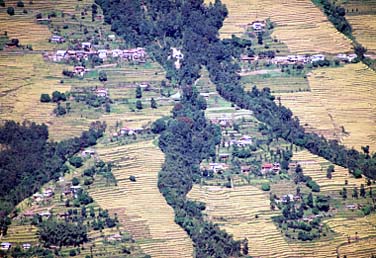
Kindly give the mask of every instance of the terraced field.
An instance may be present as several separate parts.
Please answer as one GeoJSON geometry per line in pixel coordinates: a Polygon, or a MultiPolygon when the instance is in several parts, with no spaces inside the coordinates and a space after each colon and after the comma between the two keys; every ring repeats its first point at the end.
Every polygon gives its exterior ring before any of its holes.
{"type": "Polygon", "coordinates": [[[347,187],[351,188],[356,187],[360,188],[360,184],[365,184],[365,180],[362,178],[356,179],[348,173],[348,169],[335,165],[335,172],[332,173],[332,178],[328,179],[326,176],[326,172],[328,167],[331,163],[323,158],[316,155],[312,154],[306,150],[302,150],[293,154],[293,160],[299,162],[302,166],[304,174],[312,177],[312,179],[320,185],[321,192],[325,193],[330,194],[330,192],[334,192],[338,193],[345,185],[345,180],[349,181],[347,187]]]}
{"type": "Polygon", "coordinates": [[[372,243],[376,236],[375,215],[356,219],[334,218],[324,220],[324,224],[330,227],[334,232],[334,236],[330,237],[322,237],[319,241],[305,242],[288,242],[273,223],[271,217],[279,213],[278,211],[271,211],[269,208],[269,196],[254,186],[243,186],[230,189],[222,187],[206,186],[195,185],[189,194],[189,198],[205,202],[207,206],[206,211],[208,219],[219,224],[221,228],[232,234],[235,239],[242,240],[247,237],[249,244],[249,251],[253,256],[262,257],[336,257],[337,247],[339,247],[339,253],[348,257],[370,257],[371,254],[376,252],[376,246],[372,243]],[[347,236],[355,237],[355,232],[358,232],[361,241],[348,247],[347,245],[347,236]],[[258,214],[258,218],[254,217],[258,214]]]}
{"type": "Polygon", "coordinates": [[[297,0],[291,1],[267,0],[223,0],[229,11],[228,18],[224,21],[224,26],[221,30],[221,38],[229,37],[233,34],[241,36],[246,25],[256,20],[262,20],[269,19],[277,24],[272,35],[286,44],[291,52],[296,53],[315,53],[319,52],[336,53],[351,51],[351,46],[350,41],[337,31],[327,19],[323,13],[308,0],[301,1],[297,0]]]}
{"type": "Polygon", "coordinates": [[[372,0],[363,1],[355,0],[349,0],[345,1],[340,1],[340,3],[346,10],[346,18],[351,25],[353,30],[353,34],[358,42],[359,42],[368,49],[368,52],[375,54],[376,52],[376,1],[372,0]]]}
{"type": "Polygon", "coordinates": [[[150,142],[140,142],[140,143],[124,146],[118,146],[114,143],[107,146],[99,146],[97,148],[100,158],[107,162],[113,162],[115,167],[113,172],[118,182],[118,187],[97,188],[90,191],[90,194],[98,203],[102,207],[112,212],[117,212],[120,221],[136,240],[144,251],[154,257],[169,257],[173,258],[178,257],[192,257],[193,253],[193,246],[191,241],[185,231],[174,222],[174,213],[172,208],[168,206],[164,198],[160,193],[157,186],[158,174],[163,162],[163,153],[155,146],[150,142]],[[132,175],[136,177],[136,182],[131,182],[128,178],[132,175]]]}
{"type": "Polygon", "coordinates": [[[353,29],[353,34],[357,40],[358,41],[365,47],[367,48],[368,52],[368,53],[372,53],[375,54],[376,52],[376,14],[371,14],[367,15],[350,15],[346,16],[346,18],[349,22],[351,25],[353,29]]]}
{"type": "Polygon", "coordinates": [[[349,147],[354,147],[358,149],[362,146],[369,145],[374,152],[376,145],[376,128],[375,124],[376,108],[376,96],[372,93],[375,89],[376,77],[376,73],[361,63],[350,64],[340,68],[316,69],[308,77],[309,85],[312,92],[304,93],[281,94],[282,103],[291,109],[296,116],[298,116],[303,125],[306,124],[315,131],[322,133],[329,138],[340,138],[345,145],[349,147]]]}

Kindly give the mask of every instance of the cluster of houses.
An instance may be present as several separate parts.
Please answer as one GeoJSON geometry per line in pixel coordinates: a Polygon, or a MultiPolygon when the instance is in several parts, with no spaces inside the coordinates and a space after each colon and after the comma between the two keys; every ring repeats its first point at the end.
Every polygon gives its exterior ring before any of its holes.
{"type": "Polygon", "coordinates": [[[144,132],[146,130],[143,128],[135,128],[123,127],[117,132],[113,133],[114,138],[115,137],[122,136],[129,136],[139,134],[144,132]]]}
{"type": "MultiPolygon", "coordinates": [[[[45,53],[45,58],[49,59],[55,62],[60,62],[66,60],[78,60],[83,59],[88,60],[88,58],[96,56],[104,61],[106,61],[109,57],[116,58],[121,58],[125,60],[132,61],[145,62],[148,56],[146,52],[145,48],[136,48],[121,50],[123,49],[100,49],[96,50],[90,42],[81,42],[81,50],[58,50],[53,53],[45,53]]],[[[64,40],[59,35],[53,40],[64,40]]]]}
{"type": "Polygon", "coordinates": [[[280,163],[276,162],[274,163],[264,163],[261,167],[261,174],[264,175],[268,174],[269,173],[277,173],[281,170],[280,163]]]}
{"type": "MultiPolygon", "coordinates": [[[[0,245],[0,250],[7,251],[12,247],[12,244],[8,242],[2,242],[0,245]]],[[[23,250],[27,250],[31,248],[31,244],[29,243],[23,243],[21,246],[23,250]]]]}
{"type": "MultiPolygon", "coordinates": [[[[294,55],[280,56],[276,56],[272,58],[268,58],[271,63],[274,64],[291,65],[296,64],[300,64],[305,65],[305,64],[317,62],[326,60],[326,56],[322,54],[317,54],[315,55],[294,55]]],[[[266,56],[258,56],[260,55],[250,56],[242,54],[240,58],[240,61],[244,63],[250,63],[267,58],[266,56]]],[[[338,54],[336,57],[339,61],[346,62],[346,63],[351,62],[356,58],[357,58],[357,54],[338,54]]]]}
{"type": "Polygon", "coordinates": [[[41,193],[35,193],[33,196],[33,200],[37,203],[39,203],[47,199],[51,198],[54,194],[54,192],[52,188],[48,188],[46,189],[41,193]]]}

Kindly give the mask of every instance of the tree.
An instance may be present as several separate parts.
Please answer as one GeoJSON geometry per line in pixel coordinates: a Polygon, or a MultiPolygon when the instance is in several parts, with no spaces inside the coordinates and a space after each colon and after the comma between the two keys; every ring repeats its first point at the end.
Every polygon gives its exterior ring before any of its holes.
{"type": "Polygon", "coordinates": [[[136,108],[139,110],[143,109],[142,102],[139,100],[137,100],[136,103],[136,108]]]}
{"type": "Polygon", "coordinates": [[[137,86],[136,91],[136,98],[140,99],[141,97],[142,99],[142,90],[140,86],[137,86]]]}
{"type": "Polygon", "coordinates": [[[57,116],[62,116],[66,114],[67,112],[65,108],[60,105],[62,104],[58,103],[57,106],[53,111],[56,115],[57,116]]]}
{"type": "Polygon", "coordinates": [[[358,197],[358,190],[356,186],[353,190],[353,192],[352,197],[357,199],[358,197]]]}
{"type": "Polygon", "coordinates": [[[107,81],[107,75],[105,71],[100,71],[99,74],[99,81],[103,82],[106,81],[107,81]]]}
{"type": "Polygon", "coordinates": [[[4,0],[0,0],[0,6],[5,7],[5,4],[4,0]]]}
{"type": "Polygon", "coordinates": [[[347,199],[347,188],[346,190],[345,186],[341,192],[342,197],[343,199],[347,199]]]}
{"type": "Polygon", "coordinates": [[[156,109],[157,108],[157,104],[154,98],[151,98],[151,108],[156,109]]]}
{"type": "Polygon", "coordinates": [[[312,193],[309,193],[308,197],[307,198],[307,205],[312,208],[314,207],[313,201],[313,197],[312,193]]]}
{"type": "Polygon", "coordinates": [[[44,103],[47,103],[51,101],[51,98],[49,94],[41,94],[40,101],[44,103]]]}
{"type": "Polygon", "coordinates": [[[332,174],[334,171],[334,165],[330,165],[327,169],[327,178],[331,179],[332,178],[332,174]]]}
{"type": "Polygon", "coordinates": [[[52,94],[52,100],[53,102],[66,101],[66,96],[65,94],[58,91],[54,91],[52,94]]]}
{"type": "Polygon", "coordinates": [[[83,161],[81,157],[75,156],[71,158],[70,157],[69,161],[71,165],[77,168],[81,167],[83,165],[83,161]]]}
{"type": "Polygon", "coordinates": [[[366,197],[366,193],[365,189],[364,184],[361,184],[360,189],[360,196],[364,198],[366,197]]]}
{"type": "Polygon", "coordinates": [[[17,7],[24,7],[24,5],[23,1],[19,0],[17,3],[17,7]]]}
{"type": "Polygon", "coordinates": [[[72,185],[74,186],[78,186],[80,183],[79,179],[77,177],[73,177],[72,180],[72,185]]]}
{"type": "Polygon", "coordinates": [[[356,44],[354,47],[354,51],[356,55],[357,55],[360,60],[363,60],[364,59],[364,55],[367,51],[367,49],[361,45],[360,44],[356,44]]]}
{"type": "Polygon", "coordinates": [[[8,7],[7,10],[8,15],[13,16],[15,13],[15,11],[13,7],[8,7]]]}
{"type": "Polygon", "coordinates": [[[269,191],[270,189],[270,184],[266,183],[263,183],[261,187],[263,191],[269,191]]]}

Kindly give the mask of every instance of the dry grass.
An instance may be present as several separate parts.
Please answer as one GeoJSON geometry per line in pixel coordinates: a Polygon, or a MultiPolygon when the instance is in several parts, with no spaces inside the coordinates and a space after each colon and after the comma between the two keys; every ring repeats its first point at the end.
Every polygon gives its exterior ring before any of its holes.
{"type": "Polygon", "coordinates": [[[350,41],[343,35],[339,33],[327,19],[323,13],[308,0],[301,1],[297,0],[291,1],[269,0],[223,0],[229,11],[228,18],[224,21],[224,26],[221,30],[221,37],[225,38],[231,36],[231,34],[240,35],[244,32],[244,26],[249,23],[256,20],[263,20],[269,18],[276,23],[276,27],[272,35],[286,44],[291,52],[298,53],[312,53],[319,52],[336,53],[350,51],[351,47],[350,41]]]}
{"type": "Polygon", "coordinates": [[[101,159],[107,162],[114,162],[115,166],[113,172],[118,182],[118,187],[113,187],[101,189],[94,189],[89,192],[102,208],[117,212],[120,221],[125,227],[139,243],[142,249],[153,257],[192,257],[193,253],[193,248],[192,243],[185,231],[174,222],[174,213],[172,208],[168,206],[164,198],[159,191],[157,186],[158,174],[164,160],[162,152],[150,142],[142,142],[126,146],[118,146],[114,144],[106,146],[98,146],[97,150],[101,159]],[[137,181],[132,183],[128,178],[132,175],[135,176],[137,181]]]}
{"type": "Polygon", "coordinates": [[[358,149],[362,146],[369,145],[374,152],[376,145],[376,126],[375,122],[376,96],[371,93],[375,90],[376,80],[376,73],[361,63],[350,64],[340,68],[330,68],[314,70],[308,77],[311,92],[307,93],[303,93],[281,94],[282,103],[291,109],[299,118],[303,125],[307,123],[313,130],[323,134],[329,138],[340,138],[345,145],[349,147],[354,147],[358,149]],[[345,132],[342,132],[341,126],[345,127],[345,132]]]}

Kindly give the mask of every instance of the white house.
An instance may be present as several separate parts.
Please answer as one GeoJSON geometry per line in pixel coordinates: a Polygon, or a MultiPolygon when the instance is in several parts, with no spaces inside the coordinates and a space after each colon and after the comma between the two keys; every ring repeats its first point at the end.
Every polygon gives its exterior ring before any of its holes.
{"type": "Polygon", "coordinates": [[[90,42],[82,42],[81,44],[81,48],[84,49],[90,49],[92,45],[90,42]]]}
{"type": "Polygon", "coordinates": [[[23,245],[22,243],[22,247],[25,251],[26,250],[31,248],[31,244],[29,243],[24,243],[23,245]]]}
{"type": "Polygon", "coordinates": [[[108,34],[108,38],[110,41],[114,41],[116,38],[116,36],[114,34],[110,34],[109,36],[108,34]]]}
{"type": "Polygon", "coordinates": [[[251,23],[252,29],[257,32],[261,31],[263,30],[265,26],[265,22],[259,21],[255,21],[251,23]]]}
{"type": "Polygon", "coordinates": [[[112,51],[112,57],[114,57],[114,58],[122,56],[123,52],[123,51],[119,49],[115,49],[113,50],[112,51]]]}
{"type": "Polygon", "coordinates": [[[2,242],[0,245],[0,249],[3,250],[7,251],[8,250],[11,248],[12,244],[8,242],[2,242]]]}
{"type": "Polygon", "coordinates": [[[107,52],[109,52],[105,49],[102,49],[98,50],[98,57],[104,60],[107,59],[107,52]]]}
{"type": "Polygon", "coordinates": [[[312,55],[311,58],[311,63],[319,61],[324,61],[325,59],[325,55],[321,54],[316,54],[318,55],[312,55]]]}

